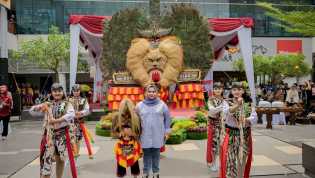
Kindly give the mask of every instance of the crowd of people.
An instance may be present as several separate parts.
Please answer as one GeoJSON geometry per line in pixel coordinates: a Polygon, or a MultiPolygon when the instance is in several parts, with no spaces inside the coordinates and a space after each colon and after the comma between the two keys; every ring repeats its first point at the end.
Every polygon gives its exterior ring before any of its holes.
{"type": "MultiPolygon", "coordinates": [[[[250,97],[246,93],[246,88],[242,82],[234,82],[226,88],[222,83],[216,82],[213,87],[213,94],[207,101],[208,116],[209,120],[208,131],[207,151],[205,155],[208,165],[212,171],[219,171],[221,177],[249,177],[252,158],[252,143],[251,126],[257,122],[257,116],[250,97]]],[[[137,178],[140,174],[139,158],[143,156],[143,178],[148,178],[152,174],[154,178],[160,178],[160,152],[171,132],[171,120],[169,108],[158,96],[159,88],[152,83],[145,88],[145,99],[135,106],[129,99],[124,99],[120,105],[117,120],[113,122],[113,131],[118,139],[114,147],[114,151],[117,162],[116,177],[125,177],[128,167],[131,167],[131,174],[137,178]]],[[[79,85],[74,85],[68,98],[61,84],[56,83],[51,86],[51,94],[48,99],[40,104],[28,103],[33,105],[29,112],[34,115],[40,112],[45,114],[40,151],[40,172],[41,178],[49,178],[52,171],[52,162],[56,161],[56,178],[62,178],[65,165],[65,161],[68,157],[73,178],[77,178],[76,165],[81,142],[84,138],[90,158],[93,157],[88,129],[84,126],[84,119],[90,112],[88,100],[83,96],[79,85]]],[[[304,86],[293,85],[289,88],[287,84],[275,86],[270,85],[258,86],[256,89],[258,101],[280,101],[285,103],[289,106],[303,103],[306,109],[311,108],[310,102],[312,95],[312,83],[306,81],[304,86]]],[[[0,85],[0,119],[3,123],[2,139],[6,139],[10,114],[12,107],[12,99],[5,85],[0,85]]],[[[26,87],[25,91],[30,94],[25,96],[25,102],[37,93],[26,87]]]]}
{"type": "Polygon", "coordinates": [[[315,89],[315,85],[313,82],[309,81],[305,81],[303,85],[299,85],[295,83],[290,86],[286,83],[277,85],[264,85],[258,86],[257,85],[256,90],[258,101],[257,105],[259,106],[259,102],[262,103],[266,102],[273,103],[277,102],[278,103],[283,103],[283,106],[296,106],[303,107],[304,111],[301,116],[307,116],[308,114],[313,112],[314,110],[312,102],[315,98],[315,93],[312,91],[315,89]]]}

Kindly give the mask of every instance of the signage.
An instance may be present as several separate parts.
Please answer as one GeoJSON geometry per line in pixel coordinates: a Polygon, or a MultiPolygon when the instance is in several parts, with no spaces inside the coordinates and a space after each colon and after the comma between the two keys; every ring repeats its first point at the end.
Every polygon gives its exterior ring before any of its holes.
{"type": "Polygon", "coordinates": [[[303,53],[302,46],[302,40],[277,40],[277,52],[278,54],[285,53],[303,53]]]}

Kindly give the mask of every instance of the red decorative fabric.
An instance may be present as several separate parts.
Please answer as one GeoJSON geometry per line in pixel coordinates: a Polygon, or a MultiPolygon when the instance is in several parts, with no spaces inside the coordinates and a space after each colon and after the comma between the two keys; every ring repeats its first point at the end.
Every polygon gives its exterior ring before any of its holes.
{"type": "Polygon", "coordinates": [[[40,145],[40,167],[42,168],[44,163],[43,161],[43,157],[46,150],[47,138],[46,130],[45,130],[43,135],[42,136],[41,142],[40,145]]]}
{"type": "Polygon", "coordinates": [[[228,153],[229,139],[229,134],[230,130],[228,129],[226,129],[226,132],[224,140],[220,150],[221,150],[220,153],[220,159],[221,165],[220,163],[219,177],[222,178],[226,178],[227,166],[227,157],[228,153]]]}
{"type": "Polygon", "coordinates": [[[217,32],[225,32],[233,30],[243,25],[248,28],[252,28],[254,26],[254,22],[252,18],[246,17],[242,18],[209,18],[208,21],[210,29],[217,32]]]}
{"type": "Polygon", "coordinates": [[[84,141],[85,139],[86,146],[90,160],[91,159],[93,158],[93,154],[91,144],[87,134],[87,131],[85,126],[84,123],[81,123],[79,124],[81,129],[83,133],[84,141]]]}
{"type": "Polygon", "coordinates": [[[101,34],[103,33],[103,29],[104,21],[107,20],[111,19],[111,16],[102,16],[84,15],[71,15],[69,19],[69,24],[79,24],[89,31],[93,33],[101,34]]]}
{"type": "Polygon", "coordinates": [[[77,175],[77,171],[76,169],[74,157],[71,144],[69,130],[70,129],[66,128],[66,134],[65,132],[66,138],[66,145],[68,153],[70,165],[72,176],[72,178],[76,178],[78,177],[77,175]]]}
{"type": "Polygon", "coordinates": [[[208,131],[207,146],[207,150],[206,157],[207,163],[212,163],[214,161],[213,157],[214,159],[213,151],[212,146],[213,148],[213,125],[209,124],[208,127],[208,131]]]}
{"type": "Polygon", "coordinates": [[[251,165],[252,161],[253,151],[252,138],[251,129],[249,132],[249,148],[247,161],[245,166],[244,177],[245,178],[249,178],[250,174],[251,165]]]}
{"type": "MultiPolygon", "coordinates": [[[[243,17],[245,18],[209,18],[208,20],[209,26],[213,31],[220,32],[225,32],[230,31],[239,27],[243,25],[248,28],[252,28],[254,24],[254,22],[252,18],[248,17],[243,17]]],[[[103,16],[83,15],[71,15],[69,19],[69,24],[78,24],[78,23],[91,32],[94,33],[102,34],[103,30],[103,24],[105,20],[107,20],[111,19],[111,16],[103,16]]]]}

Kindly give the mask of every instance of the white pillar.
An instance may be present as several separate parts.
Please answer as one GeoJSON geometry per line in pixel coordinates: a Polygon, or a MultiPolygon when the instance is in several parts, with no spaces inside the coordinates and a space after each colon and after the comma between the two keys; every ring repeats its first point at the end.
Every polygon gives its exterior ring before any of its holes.
{"type": "Polygon", "coordinates": [[[6,8],[5,8],[2,6],[0,6],[0,50],[0,58],[8,58],[8,49],[7,44],[8,44],[7,40],[8,32],[8,27],[7,12],[6,8]]]}
{"type": "Polygon", "coordinates": [[[256,104],[256,92],[255,88],[254,69],[252,51],[251,29],[252,28],[246,28],[244,27],[238,31],[239,44],[244,61],[245,70],[248,82],[249,87],[251,92],[251,95],[254,107],[256,104]]]}
{"type": "Polygon", "coordinates": [[[72,87],[76,82],[77,66],[78,61],[79,43],[80,29],[79,25],[70,25],[70,82],[69,93],[72,87]]]}

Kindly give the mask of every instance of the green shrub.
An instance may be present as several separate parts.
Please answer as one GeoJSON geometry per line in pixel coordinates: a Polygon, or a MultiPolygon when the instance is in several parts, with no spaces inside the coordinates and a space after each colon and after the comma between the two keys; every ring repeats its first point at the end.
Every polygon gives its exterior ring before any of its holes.
{"type": "Polygon", "coordinates": [[[111,130],[109,129],[103,129],[100,124],[99,121],[96,125],[95,134],[99,136],[107,137],[111,137],[111,130]]]}
{"type": "Polygon", "coordinates": [[[169,138],[166,142],[166,144],[180,144],[184,141],[185,141],[187,137],[186,131],[185,129],[181,129],[175,132],[172,132],[169,138]]]}

